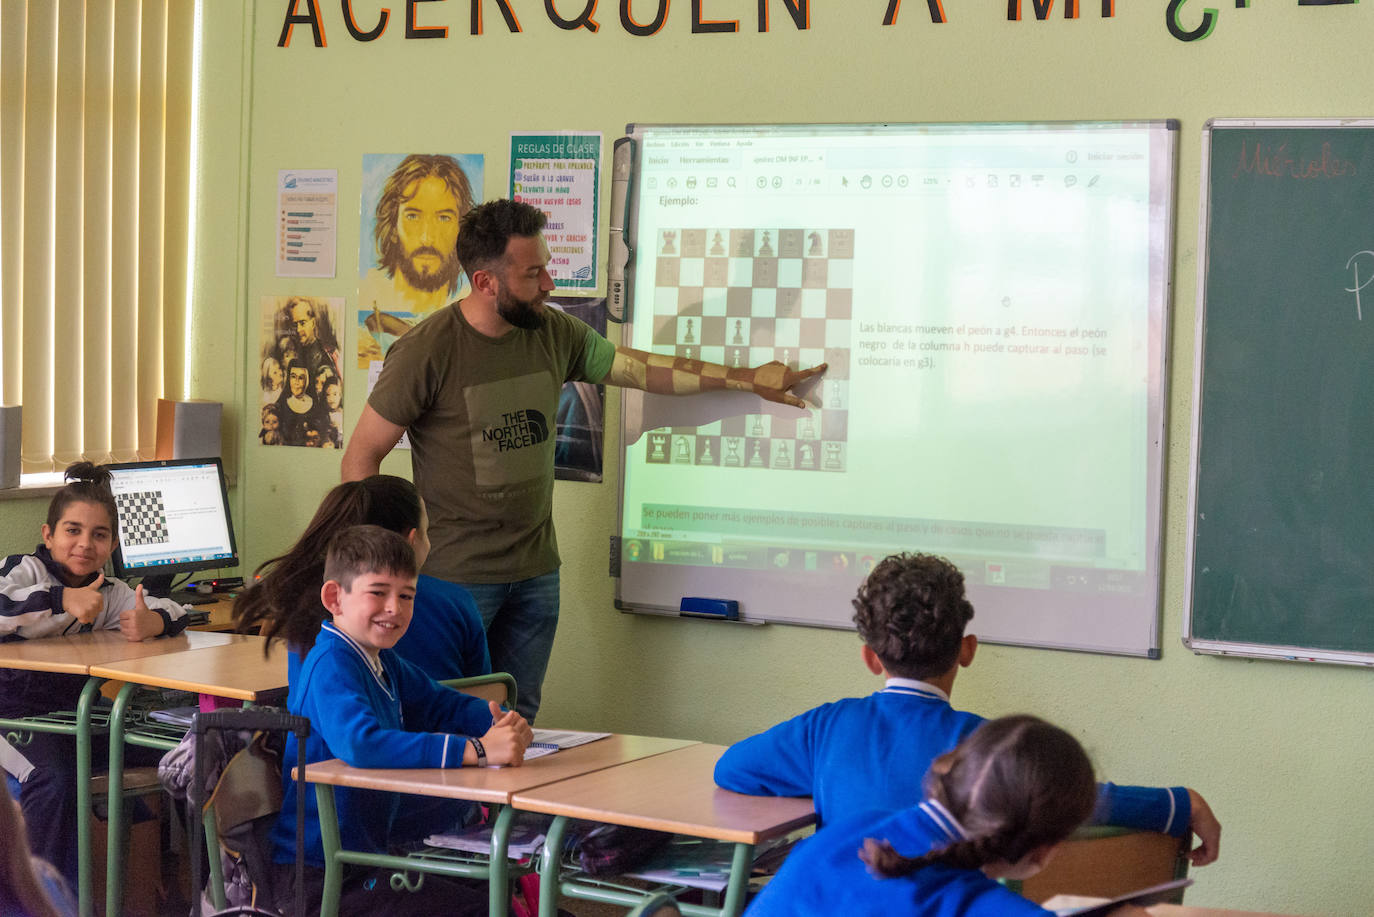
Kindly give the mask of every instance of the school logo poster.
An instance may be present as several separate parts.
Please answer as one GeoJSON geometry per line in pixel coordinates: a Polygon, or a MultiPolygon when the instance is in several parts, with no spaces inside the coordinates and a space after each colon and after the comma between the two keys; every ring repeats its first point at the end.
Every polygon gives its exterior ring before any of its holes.
{"type": "Polygon", "coordinates": [[[545,132],[541,133],[511,133],[510,198],[540,208],[548,218],[544,234],[551,256],[548,269],[555,282],[555,291],[585,291],[597,288],[597,225],[602,133],[545,132]]]}

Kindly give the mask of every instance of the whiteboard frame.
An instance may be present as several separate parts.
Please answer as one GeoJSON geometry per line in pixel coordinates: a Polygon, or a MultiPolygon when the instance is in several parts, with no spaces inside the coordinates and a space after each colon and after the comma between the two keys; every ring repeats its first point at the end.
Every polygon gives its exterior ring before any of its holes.
{"type": "Polygon", "coordinates": [[[1259,119],[1208,119],[1203,126],[1201,144],[1198,237],[1198,270],[1195,300],[1195,341],[1184,596],[1181,639],[1184,646],[1196,654],[1350,665],[1374,666],[1374,654],[1291,646],[1194,638],[1192,634],[1197,528],[1197,508],[1203,390],[1202,372],[1206,346],[1206,288],[1209,254],[1210,149],[1213,130],[1256,128],[1374,128],[1374,119],[1311,118],[1303,119],[1259,119]]]}
{"type": "MultiPolygon", "coordinates": [[[[1161,129],[1166,196],[1159,228],[1164,242],[1158,256],[1158,289],[1150,293],[1150,321],[1158,323],[1158,335],[1151,340],[1150,371],[1158,373],[1157,390],[1147,391],[1147,458],[1144,488],[1147,507],[1145,523],[1146,574],[1153,592],[1152,610],[1130,644],[1102,642],[1069,643],[1028,633],[990,636],[972,628],[984,643],[1152,659],[1161,659],[1162,636],[1165,473],[1167,457],[1172,335],[1178,215],[1179,121],[1167,118],[1044,121],[939,122],[919,123],[921,127],[939,128],[1015,126],[1044,127],[1104,124],[1161,129]]],[[[641,136],[644,129],[709,128],[854,129],[918,126],[916,122],[792,123],[727,124],[630,122],[617,146],[617,156],[625,145],[626,185],[623,202],[612,201],[612,224],[621,219],[627,266],[619,287],[624,303],[624,322],[633,323],[636,278],[632,267],[641,241],[636,236],[639,220],[639,176],[643,151],[641,136]]],[[[634,394],[621,389],[621,438],[618,477],[616,528],[611,537],[611,575],[615,581],[614,608],[624,612],[676,618],[680,612],[673,606],[626,599],[622,592],[621,558],[626,468],[624,437],[629,398],[634,394]]],[[[773,623],[853,631],[853,623],[793,617],[786,614],[753,615],[741,607],[739,623],[773,623]]],[[[976,585],[970,584],[970,600],[980,608],[976,585]]],[[[739,393],[713,393],[696,398],[730,397],[739,393]]]]}

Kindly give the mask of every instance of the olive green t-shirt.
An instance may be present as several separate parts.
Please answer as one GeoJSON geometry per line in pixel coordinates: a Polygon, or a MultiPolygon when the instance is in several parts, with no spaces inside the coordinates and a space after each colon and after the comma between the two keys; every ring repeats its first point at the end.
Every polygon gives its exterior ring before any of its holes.
{"type": "Polygon", "coordinates": [[[484,583],[518,581],[553,571],[559,563],[551,510],[554,477],[555,415],[563,381],[601,382],[609,372],[615,347],[581,320],[549,307],[539,330],[515,329],[496,339],[473,330],[454,302],[398,338],[390,350],[368,404],[387,421],[406,427],[411,443],[414,480],[426,504],[432,548],[423,572],[451,581],[484,583]]]}

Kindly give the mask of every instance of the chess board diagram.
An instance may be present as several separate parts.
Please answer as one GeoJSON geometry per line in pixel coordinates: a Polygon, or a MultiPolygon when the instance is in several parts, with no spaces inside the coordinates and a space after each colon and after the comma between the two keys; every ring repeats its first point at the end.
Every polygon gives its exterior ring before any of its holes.
{"type": "Polygon", "coordinates": [[[166,543],[169,538],[165,508],[161,491],[139,491],[115,495],[120,522],[119,538],[122,544],[127,547],[166,543]]]}
{"type": "Polygon", "coordinates": [[[673,427],[648,433],[645,459],[648,464],[689,464],[725,467],[844,472],[846,468],[854,245],[854,230],[829,228],[681,228],[662,228],[657,235],[652,350],[735,367],[750,367],[776,360],[798,369],[825,362],[830,365],[813,394],[821,404],[806,411],[737,416],[699,427],[673,427]]]}

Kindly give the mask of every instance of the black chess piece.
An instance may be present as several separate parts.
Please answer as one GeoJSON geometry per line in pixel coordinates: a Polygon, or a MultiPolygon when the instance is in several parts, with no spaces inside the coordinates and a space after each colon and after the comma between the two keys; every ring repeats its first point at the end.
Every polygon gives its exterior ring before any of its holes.
{"type": "Polygon", "coordinates": [[[807,255],[823,255],[821,235],[817,232],[813,231],[808,234],[809,247],[807,255]]]}
{"type": "Polygon", "coordinates": [[[742,345],[745,343],[742,335],[742,320],[736,319],[735,324],[734,336],[731,344],[738,345],[742,345]]]}
{"type": "Polygon", "coordinates": [[[764,231],[762,235],[762,241],[758,253],[759,256],[771,256],[775,253],[771,245],[769,231],[764,231]]]}
{"type": "Polygon", "coordinates": [[[663,234],[664,238],[664,245],[662,250],[662,254],[676,254],[674,242],[675,241],[676,231],[672,230],[665,230],[663,234]]]}
{"type": "Polygon", "coordinates": [[[722,236],[720,232],[716,231],[713,236],[712,245],[709,252],[710,255],[717,256],[724,255],[725,253],[722,236]]]}
{"type": "Polygon", "coordinates": [[[690,318],[686,320],[686,330],[683,339],[683,343],[688,344],[695,343],[695,340],[693,328],[693,320],[690,318]]]}

